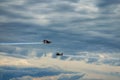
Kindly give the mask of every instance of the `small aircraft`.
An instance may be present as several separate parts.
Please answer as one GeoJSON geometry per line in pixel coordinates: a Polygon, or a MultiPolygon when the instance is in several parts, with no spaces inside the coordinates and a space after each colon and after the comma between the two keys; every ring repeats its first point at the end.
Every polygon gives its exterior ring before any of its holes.
{"type": "Polygon", "coordinates": [[[56,55],[57,56],[63,56],[63,53],[61,53],[57,52],[56,55]]]}
{"type": "Polygon", "coordinates": [[[48,40],[43,40],[43,43],[46,44],[50,44],[52,42],[48,40]]]}

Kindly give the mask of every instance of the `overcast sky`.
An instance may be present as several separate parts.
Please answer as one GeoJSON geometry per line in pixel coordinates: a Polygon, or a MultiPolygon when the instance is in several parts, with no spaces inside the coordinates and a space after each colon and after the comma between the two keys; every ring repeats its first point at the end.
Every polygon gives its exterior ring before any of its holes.
{"type": "MultiPolygon", "coordinates": [[[[63,69],[65,69],[66,64],[71,62],[69,60],[74,60],[77,62],[73,62],[70,64],[77,65],[77,63],[79,67],[82,65],[92,66],[96,69],[95,71],[91,70],[87,71],[88,67],[85,68],[85,72],[89,74],[89,72],[93,74],[89,76],[83,80],[87,80],[87,78],[91,78],[91,77],[96,79],[96,77],[94,77],[96,73],[100,73],[99,77],[100,76],[106,75],[104,74],[110,75],[110,74],[115,72],[119,69],[120,63],[120,58],[119,60],[120,54],[120,0],[0,0],[0,57],[0,66],[21,66],[19,65],[20,63],[23,68],[24,66],[31,67],[36,67],[40,68],[44,65],[46,66],[51,65],[57,65],[63,69]],[[41,44],[29,45],[1,45],[1,44],[6,43],[30,43],[39,42],[41,43],[43,39],[47,39],[52,41],[52,43],[48,45],[41,44]],[[96,67],[97,63],[102,64],[110,65],[106,67],[109,68],[108,73],[103,70],[101,71],[97,68],[102,67],[100,68],[104,67],[103,65],[96,67]],[[62,52],[67,56],[65,56],[61,58],[56,58],[54,54],[57,52],[62,52]],[[41,57],[42,57],[42,61],[44,62],[48,60],[48,58],[45,58],[45,53],[47,57],[49,56],[50,60],[49,64],[45,63],[41,63],[42,65],[37,65],[40,64],[38,57],[41,61],[41,57]],[[61,63],[61,65],[57,64],[52,64],[51,62],[61,63]],[[85,62],[86,63],[79,63],[81,60],[85,62]],[[78,56],[83,56],[78,58],[76,58],[76,54],[78,56]],[[109,71],[110,69],[115,69],[116,67],[116,70],[109,71]],[[19,61],[14,63],[17,63],[15,64],[13,63],[17,60],[19,61]],[[64,63],[64,59],[69,61],[67,62],[65,61],[64,63]],[[104,58],[107,58],[103,60],[100,60],[104,58]],[[88,57],[85,59],[82,58],[88,57]],[[37,63],[34,62],[39,62],[37,63]],[[95,65],[92,64],[94,63],[95,65]]],[[[59,77],[63,76],[64,75],[59,72],[59,76],[55,75],[54,74],[54,79],[63,80],[65,79],[59,77]]],[[[70,79],[76,78],[76,80],[83,77],[84,75],[84,69],[81,73],[79,77],[77,75],[77,79],[72,73],[73,78],[70,79]]],[[[72,68],[68,68],[68,71],[72,69],[73,72],[77,72],[77,67],[73,66],[72,68]]],[[[26,78],[25,79],[34,77],[32,76],[24,76],[20,79],[26,78]]],[[[48,80],[44,77],[39,80],[48,80]]],[[[118,79],[117,77],[113,77],[110,79],[118,79]]],[[[100,80],[109,79],[104,77],[105,78],[100,80]]],[[[55,68],[54,66],[51,67],[55,68]]],[[[69,76],[71,76],[70,73],[69,76]]],[[[120,71],[119,74],[120,76],[120,71]]]]}

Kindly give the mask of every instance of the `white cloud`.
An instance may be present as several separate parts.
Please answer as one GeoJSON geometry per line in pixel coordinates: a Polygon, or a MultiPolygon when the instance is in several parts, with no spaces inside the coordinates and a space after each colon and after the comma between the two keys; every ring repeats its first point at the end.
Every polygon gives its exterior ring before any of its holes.
{"type": "MultiPolygon", "coordinates": [[[[80,0],[79,3],[76,4],[76,11],[81,11],[85,12],[83,11],[90,13],[95,13],[99,11],[99,9],[96,5],[97,1],[95,0],[80,0]]],[[[89,14],[88,13],[88,15],[89,15],[89,14]]]]}
{"type": "MultiPolygon", "coordinates": [[[[62,69],[66,71],[78,72],[82,72],[87,74],[89,76],[86,76],[87,79],[87,77],[91,78],[89,77],[93,78],[95,75],[100,77],[100,76],[106,79],[110,77],[111,77],[111,80],[114,78],[116,80],[117,80],[115,76],[109,75],[105,77],[106,76],[102,73],[106,73],[107,74],[113,72],[111,73],[118,72],[120,68],[118,67],[120,66],[112,66],[104,64],[101,64],[99,65],[87,63],[83,60],[81,61],[77,60],[73,61],[75,60],[71,61],[70,59],[70,61],[68,60],[64,61],[66,60],[56,59],[58,58],[52,58],[51,53],[47,55],[48,56],[37,58],[30,58],[32,57],[21,59],[23,58],[9,57],[11,56],[0,55],[0,66],[9,66],[24,67],[36,67],[40,68],[51,67],[56,69],[56,65],[57,66],[62,69]],[[96,73],[97,72],[99,73],[96,73]]],[[[104,55],[100,54],[102,55],[98,55],[98,59],[99,58],[103,59],[109,56],[104,55]]]]}
{"type": "Polygon", "coordinates": [[[29,57],[34,58],[37,56],[37,51],[35,50],[30,51],[32,50],[28,51],[30,52],[28,55],[29,57]]]}

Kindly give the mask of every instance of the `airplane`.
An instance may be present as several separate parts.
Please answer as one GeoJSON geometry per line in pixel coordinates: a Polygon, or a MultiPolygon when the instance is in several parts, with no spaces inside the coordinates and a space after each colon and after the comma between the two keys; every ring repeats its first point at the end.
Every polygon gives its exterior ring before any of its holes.
{"type": "Polygon", "coordinates": [[[43,40],[43,43],[46,44],[50,44],[52,42],[48,40],[43,40]]]}
{"type": "Polygon", "coordinates": [[[61,53],[57,52],[56,55],[57,56],[63,56],[63,53],[61,53]]]}

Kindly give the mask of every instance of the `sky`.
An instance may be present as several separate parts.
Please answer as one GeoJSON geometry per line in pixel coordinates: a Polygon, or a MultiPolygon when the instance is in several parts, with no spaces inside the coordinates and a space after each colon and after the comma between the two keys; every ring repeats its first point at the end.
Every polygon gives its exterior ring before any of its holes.
{"type": "Polygon", "coordinates": [[[119,80],[120,78],[120,25],[120,0],[62,0],[6,0],[0,0],[0,80],[119,80]],[[53,43],[49,44],[44,44],[41,42],[45,39],[49,40],[53,43]],[[56,52],[64,53],[63,56],[56,56],[56,52]]]}

